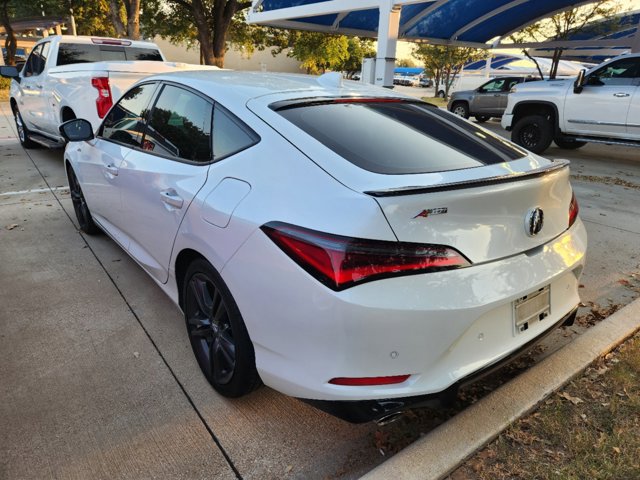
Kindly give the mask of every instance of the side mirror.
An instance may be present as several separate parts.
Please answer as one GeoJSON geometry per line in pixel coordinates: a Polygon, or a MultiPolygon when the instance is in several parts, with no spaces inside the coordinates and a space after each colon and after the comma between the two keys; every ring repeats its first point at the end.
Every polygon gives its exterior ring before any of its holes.
{"type": "Polygon", "coordinates": [[[7,78],[18,78],[19,76],[19,72],[17,67],[15,66],[0,66],[0,76],[7,78]]]}
{"type": "Polygon", "coordinates": [[[72,119],[60,125],[59,130],[61,134],[66,140],[71,142],[80,141],[87,141],[94,138],[93,128],[90,122],[84,119],[72,119]]]}
{"type": "Polygon", "coordinates": [[[574,83],[573,91],[577,94],[581,93],[583,89],[586,69],[581,69],[574,83]]]}

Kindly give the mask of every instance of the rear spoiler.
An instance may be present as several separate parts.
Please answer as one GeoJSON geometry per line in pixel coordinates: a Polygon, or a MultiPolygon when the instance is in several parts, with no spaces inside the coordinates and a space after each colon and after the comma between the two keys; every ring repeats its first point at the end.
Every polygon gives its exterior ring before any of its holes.
{"type": "Polygon", "coordinates": [[[436,184],[429,186],[412,186],[389,189],[385,190],[365,191],[365,194],[375,197],[387,197],[409,195],[447,191],[486,186],[512,182],[521,181],[544,176],[552,172],[560,170],[568,167],[570,163],[568,160],[555,160],[552,164],[524,172],[512,172],[502,175],[448,183],[436,184]]]}

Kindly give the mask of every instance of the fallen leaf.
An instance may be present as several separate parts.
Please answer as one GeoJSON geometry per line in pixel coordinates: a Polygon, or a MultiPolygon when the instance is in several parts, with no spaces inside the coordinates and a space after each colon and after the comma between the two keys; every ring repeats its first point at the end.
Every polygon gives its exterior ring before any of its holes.
{"type": "Polygon", "coordinates": [[[613,447],[614,452],[618,454],[622,453],[621,452],[621,449],[618,447],[613,447]]]}
{"type": "Polygon", "coordinates": [[[8,230],[12,230],[19,226],[16,224],[11,224],[4,227],[8,230]]]}
{"type": "Polygon", "coordinates": [[[140,355],[139,352],[135,351],[137,352],[133,352],[133,354],[135,358],[139,358],[140,355]]]}
{"type": "Polygon", "coordinates": [[[566,392],[563,392],[559,394],[559,395],[572,403],[572,404],[577,405],[584,402],[581,398],[573,396],[566,392]]]}

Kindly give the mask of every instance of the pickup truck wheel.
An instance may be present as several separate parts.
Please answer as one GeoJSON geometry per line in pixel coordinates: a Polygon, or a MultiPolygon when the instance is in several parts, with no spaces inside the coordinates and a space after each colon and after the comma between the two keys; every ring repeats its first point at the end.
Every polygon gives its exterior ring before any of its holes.
{"type": "Polygon", "coordinates": [[[553,139],[553,127],[549,119],[542,115],[530,115],[524,117],[517,121],[512,131],[511,140],[517,144],[535,153],[543,153],[549,146],[553,139]]]}
{"type": "Polygon", "coordinates": [[[564,149],[571,149],[569,150],[577,149],[585,145],[588,142],[577,141],[561,137],[554,138],[554,142],[559,148],[564,149]]]}
{"type": "Polygon", "coordinates": [[[468,105],[464,102],[456,102],[452,105],[451,110],[451,112],[463,118],[468,119],[469,117],[469,110],[468,105]]]}
{"type": "Polygon", "coordinates": [[[96,224],[94,222],[82,191],[81,187],[73,169],[69,166],[68,174],[68,178],[72,202],[80,228],[85,234],[94,235],[100,231],[96,224]]]}
{"type": "Polygon", "coordinates": [[[27,149],[36,148],[38,145],[30,139],[30,132],[24,124],[23,120],[17,106],[14,111],[14,117],[19,140],[22,146],[27,149]]]}
{"type": "Polygon", "coordinates": [[[478,123],[483,123],[487,121],[491,118],[490,116],[480,115],[475,115],[475,118],[478,123]]]}

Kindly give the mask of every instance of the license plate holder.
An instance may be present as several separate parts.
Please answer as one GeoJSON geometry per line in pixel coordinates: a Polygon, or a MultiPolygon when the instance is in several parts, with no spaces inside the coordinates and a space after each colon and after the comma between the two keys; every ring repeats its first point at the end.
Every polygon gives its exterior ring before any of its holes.
{"type": "Polygon", "coordinates": [[[550,285],[541,288],[536,291],[515,300],[513,304],[514,331],[516,335],[520,334],[526,331],[538,322],[543,320],[550,315],[550,285]]]}

